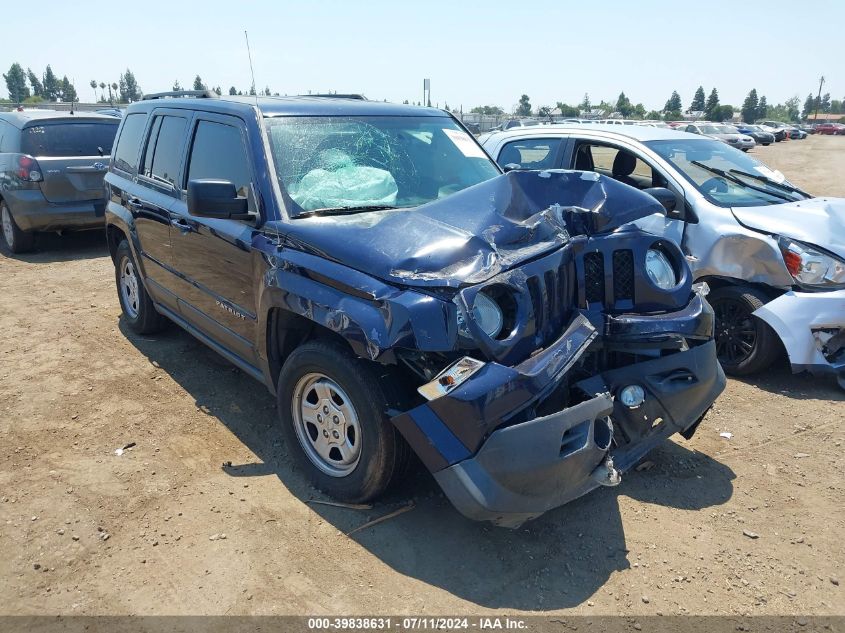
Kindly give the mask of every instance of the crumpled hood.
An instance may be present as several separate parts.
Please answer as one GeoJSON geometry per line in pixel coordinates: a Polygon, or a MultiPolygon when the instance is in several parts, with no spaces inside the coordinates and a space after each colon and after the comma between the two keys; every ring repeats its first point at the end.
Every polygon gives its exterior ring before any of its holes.
{"type": "Polygon", "coordinates": [[[494,275],[563,245],[573,236],[607,231],[646,216],[663,212],[661,205],[650,195],[596,173],[553,170],[543,172],[513,171],[416,208],[297,219],[284,226],[285,238],[290,247],[320,255],[383,280],[409,286],[459,286],[480,282],[494,275]]]}
{"type": "Polygon", "coordinates": [[[821,247],[845,259],[845,198],[813,198],[812,199],[775,205],[751,207],[733,207],[732,212],[739,222],[749,228],[773,234],[780,235],[821,247]]]}

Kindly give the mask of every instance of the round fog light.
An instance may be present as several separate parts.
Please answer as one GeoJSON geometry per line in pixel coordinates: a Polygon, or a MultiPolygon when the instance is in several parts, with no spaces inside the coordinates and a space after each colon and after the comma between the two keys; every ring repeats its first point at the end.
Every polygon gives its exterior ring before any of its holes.
{"type": "Polygon", "coordinates": [[[644,401],[645,397],[645,393],[642,387],[638,385],[629,385],[620,390],[619,394],[619,398],[622,403],[629,408],[633,409],[639,407],[644,401]]]}

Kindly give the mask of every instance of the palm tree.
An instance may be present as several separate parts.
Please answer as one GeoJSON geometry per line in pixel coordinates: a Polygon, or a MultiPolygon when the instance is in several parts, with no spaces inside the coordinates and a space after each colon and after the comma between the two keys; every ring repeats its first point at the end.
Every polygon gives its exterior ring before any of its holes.
{"type": "Polygon", "coordinates": [[[92,79],[89,84],[92,89],[94,92],[95,97],[94,101],[96,104],[97,99],[97,95],[96,91],[97,85],[97,81],[92,79]]]}

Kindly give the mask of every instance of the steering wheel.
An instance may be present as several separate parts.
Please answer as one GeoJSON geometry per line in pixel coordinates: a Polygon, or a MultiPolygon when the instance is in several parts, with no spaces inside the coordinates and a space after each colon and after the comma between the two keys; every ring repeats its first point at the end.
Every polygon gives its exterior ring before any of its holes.
{"type": "Polygon", "coordinates": [[[701,184],[700,189],[704,192],[709,194],[718,193],[723,193],[727,192],[728,186],[724,179],[715,177],[712,177],[701,184]]]}

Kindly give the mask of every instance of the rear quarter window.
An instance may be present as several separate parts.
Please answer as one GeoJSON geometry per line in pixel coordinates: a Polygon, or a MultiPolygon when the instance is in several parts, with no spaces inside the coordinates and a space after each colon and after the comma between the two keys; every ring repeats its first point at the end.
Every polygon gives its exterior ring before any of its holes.
{"type": "Polygon", "coordinates": [[[139,148],[143,134],[147,117],[145,113],[128,114],[124,122],[123,127],[114,152],[114,167],[123,171],[134,173],[137,171],[138,164],[139,148]]]}
{"type": "Polygon", "coordinates": [[[88,122],[48,122],[31,124],[22,130],[21,141],[21,153],[39,157],[100,156],[100,147],[104,156],[110,154],[119,123],[118,121],[88,122]]]}

